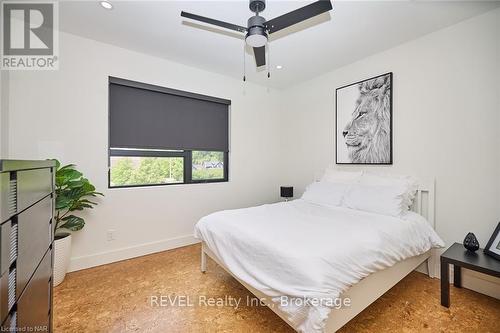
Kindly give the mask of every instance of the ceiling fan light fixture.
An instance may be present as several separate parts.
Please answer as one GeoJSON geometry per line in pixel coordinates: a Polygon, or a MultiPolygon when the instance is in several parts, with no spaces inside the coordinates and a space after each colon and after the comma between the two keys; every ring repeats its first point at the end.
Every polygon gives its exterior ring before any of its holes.
{"type": "Polygon", "coordinates": [[[252,47],[261,47],[266,45],[267,43],[267,36],[258,34],[253,34],[255,35],[247,35],[246,39],[245,40],[247,44],[248,45],[252,47]]]}
{"type": "Polygon", "coordinates": [[[247,44],[252,47],[261,47],[266,45],[267,41],[267,34],[265,28],[265,18],[261,16],[253,16],[248,19],[248,26],[247,30],[248,32],[245,39],[247,44]]]}

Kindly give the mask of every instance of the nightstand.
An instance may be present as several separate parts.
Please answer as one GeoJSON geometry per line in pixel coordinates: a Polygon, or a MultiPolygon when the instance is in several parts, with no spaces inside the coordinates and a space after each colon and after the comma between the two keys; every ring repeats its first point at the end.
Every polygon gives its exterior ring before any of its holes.
{"type": "Polygon", "coordinates": [[[465,268],[493,276],[500,277],[500,261],[493,258],[483,253],[483,248],[475,252],[471,252],[465,249],[461,243],[454,243],[451,247],[446,250],[441,256],[440,260],[441,264],[441,306],[449,307],[450,303],[449,288],[450,288],[449,279],[449,264],[454,265],[454,286],[461,289],[461,267],[465,268]]]}

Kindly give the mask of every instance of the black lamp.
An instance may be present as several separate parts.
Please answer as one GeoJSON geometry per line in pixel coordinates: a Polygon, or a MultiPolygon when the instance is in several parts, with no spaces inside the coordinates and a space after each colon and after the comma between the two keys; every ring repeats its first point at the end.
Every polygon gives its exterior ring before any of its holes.
{"type": "Polygon", "coordinates": [[[285,201],[288,201],[288,199],[293,197],[293,187],[291,186],[281,186],[280,189],[280,196],[283,198],[285,198],[285,201]]]}

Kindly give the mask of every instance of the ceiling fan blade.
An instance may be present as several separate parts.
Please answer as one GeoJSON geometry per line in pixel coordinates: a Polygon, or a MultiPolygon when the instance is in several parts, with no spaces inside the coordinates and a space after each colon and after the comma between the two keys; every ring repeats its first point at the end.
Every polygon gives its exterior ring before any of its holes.
{"type": "Polygon", "coordinates": [[[255,57],[256,63],[257,68],[266,64],[265,55],[265,46],[261,46],[263,47],[254,47],[253,49],[255,57]]]}
{"type": "Polygon", "coordinates": [[[270,34],[278,31],[310,18],[318,15],[328,11],[332,9],[332,5],[330,0],[320,0],[293,11],[270,20],[265,23],[266,27],[270,34]]]}
{"type": "Polygon", "coordinates": [[[228,29],[233,30],[240,32],[246,32],[247,28],[242,26],[237,25],[221,21],[205,17],[199,15],[193,14],[187,12],[181,11],[181,16],[187,18],[207,23],[221,27],[228,29]]]}

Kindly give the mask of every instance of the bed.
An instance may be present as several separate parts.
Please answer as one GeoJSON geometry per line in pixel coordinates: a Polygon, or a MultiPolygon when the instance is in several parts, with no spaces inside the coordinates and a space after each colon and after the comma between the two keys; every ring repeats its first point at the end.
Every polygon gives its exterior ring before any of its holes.
{"type": "Polygon", "coordinates": [[[428,276],[435,277],[437,273],[436,262],[433,248],[444,246],[434,231],[434,181],[419,186],[409,214],[404,220],[345,208],[326,208],[311,204],[300,199],[281,203],[215,213],[203,218],[196,226],[194,235],[202,241],[201,260],[201,270],[205,273],[207,256],[223,268],[293,328],[302,332],[335,332],[407,275],[426,261],[428,276]],[[335,299],[335,304],[327,301],[335,299]]]}

